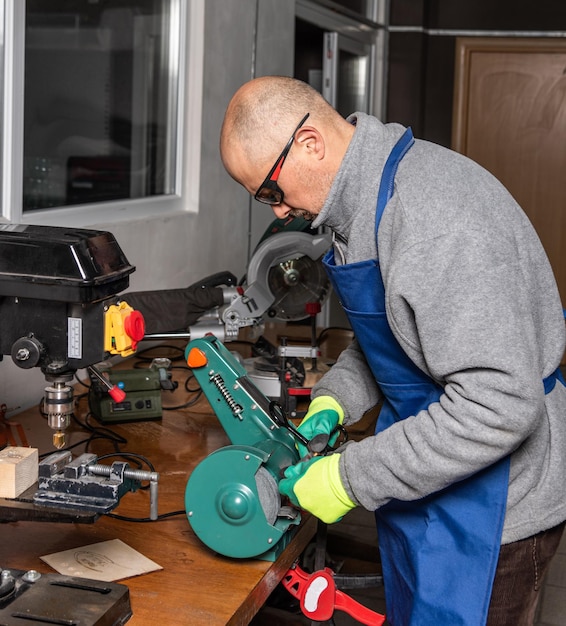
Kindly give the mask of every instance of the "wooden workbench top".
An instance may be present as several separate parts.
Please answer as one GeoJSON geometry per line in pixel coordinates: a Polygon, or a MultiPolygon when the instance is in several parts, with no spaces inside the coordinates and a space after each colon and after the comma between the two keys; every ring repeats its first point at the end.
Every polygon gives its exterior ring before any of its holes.
{"type": "MultiPolygon", "coordinates": [[[[120,581],[128,586],[133,615],[127,626],[247,625],[311,539],[317,525],[313,517],[304,518],[293,539],[275,563],[253,559],[239,560],[219,556],[203,545],[193,532],[185,515],[178,515],[160,521],[145,523],[123,521],[104,516],[92,524],[21,521],[0,524],[0,568],[33,569],[43,572],[53,571],[39,556],[118,538],[164,568],[158,571],[120,581]]],[[[203,396],[193,407],[164,411],[162,420],[112,425],[111,430],[127,440],[120,450],[145,455],[159,473],[159,515],[183,510],[185,486],[191,471],[209,453],[229,443],[224,431],[203,396]]],[[[52,434],[38,410],[34,409],[18,415],[16,420],[23,424],[30,445],[39,448],[40,453],[52,451],[50,444],[52,434]]],[[[149,491],[125,494],[115,512],[123,516],[142,518],[149,516],[149,491]]],[[[176,391],[162,393],[163,406],[180,406],[191,396],[183,387],[188,370],[174,369],[174,376],[180,385],[176,391]]],[[[108,440],[96,439],[89,450],[99,455],[114,452],[108,440]]],[[[73,444],[88,437],[84,430],[75,425],[70,430],[69,443],[73,444]]],[[[87,411],[87,402],[81,399],[75,413],[82,421],[87,411]]],[[[85,449],[78,446],[73,452],[77,456],[85,449]]],[[[102,427],[94,420],[90,420],[94,427],[102,427]]],[[[193,379],[192,388],[199,387],[193,379]]]]}

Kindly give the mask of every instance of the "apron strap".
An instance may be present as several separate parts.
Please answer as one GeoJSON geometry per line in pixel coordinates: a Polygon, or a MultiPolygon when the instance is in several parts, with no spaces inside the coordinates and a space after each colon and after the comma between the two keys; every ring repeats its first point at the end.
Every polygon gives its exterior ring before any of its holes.
{"type": "Polygon", "coordinates": [[[555,386],[557,381],[559,381],[566,386],[566,382],[562,374],[560,367],[558,367],[554,372],[543,380],[545,395],[549,393],[553,390],[555,386]]]}
{"type": "Polygon", "coordinates": [[[378,194],[375,224],[376,240],[377,238],[377,232],[381,217],[385,207],[393,194],[395,176],[400,162],[415,141],[410,126],[397,142],[389,155],[384,167],[382,175],[378,194]]]}

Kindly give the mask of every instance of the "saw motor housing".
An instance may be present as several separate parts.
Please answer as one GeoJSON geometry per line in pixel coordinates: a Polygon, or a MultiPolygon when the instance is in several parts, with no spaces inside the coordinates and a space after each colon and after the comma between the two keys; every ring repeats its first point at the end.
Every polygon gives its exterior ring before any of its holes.
{"type": "Polygon", "coordinates": [[[299,456],[292,433],[276,421],[270,412],[270,400],[257,389],[238,360],[214,335],[190,341],[185,352],[187,362],[222,425],[232,444],[213,452],[194,469],[187,484],[185,498],[186,510],[193,532],[212,550],[229,557],[275,560],[291,539],[294,530],[301,520],[300,513],[292,507],[282,506],[277,485],[287,467],[299,462],[299,456]]]}
{"type": "Polygon", "coordinates": [[[323,304],[330,292],[330,284],[320,260],[331,245],[331,236],[327,234],[310,234],[303,232],[290,231],[277,233],[260,243],[254,252],[248,266],[245,283],[239,286],[229,285],[222,287],[223,304],[215,309],[207,311],[189,328],[191,340],[202,337],[211,332],[225,342],[237,340],[241,328],[249,327],[256,328],[262,325],[264,318],[282,321],[299,321],[308,318],[307,306],[314,302],[323,304]]]}

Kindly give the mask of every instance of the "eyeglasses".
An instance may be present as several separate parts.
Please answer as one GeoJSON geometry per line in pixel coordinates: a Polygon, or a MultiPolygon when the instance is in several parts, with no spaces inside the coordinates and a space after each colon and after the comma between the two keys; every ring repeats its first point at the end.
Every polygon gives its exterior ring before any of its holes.
{"type": "Polygon", "coordinates": [[[299,123],[285,147],[265,179],[256,192],[254,198],[258,201],[270,205],[277,205],[283,202],[284,196],[284,192],[280,188],[277,183],[282,167],[289,152],[292,146],[297,132],[309,117],[310,113],[307,113],[299,123]]]}

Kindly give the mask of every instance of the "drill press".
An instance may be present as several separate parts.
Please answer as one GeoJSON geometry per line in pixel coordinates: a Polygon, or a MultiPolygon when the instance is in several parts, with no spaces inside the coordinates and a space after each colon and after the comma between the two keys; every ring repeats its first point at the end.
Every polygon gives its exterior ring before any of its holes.
{"type": "Polygon", "coordinates": [[[112,355],[128,356],[134,352],[145,331],[143,316],[116,295],[129,286],[129,276],[135,269],[127,260],[112,234],[103,231],[32,225],[0,224],[0,355],[10,355],[14,363],[22,369],[40,367],[48,383],[45,389],[44,403],[49,425],[54,430],[53,443],[57,449],[65,446],[65,434],[73,408],[73,391],[69,384],[78,369],[90,368],[112,355]]]}

